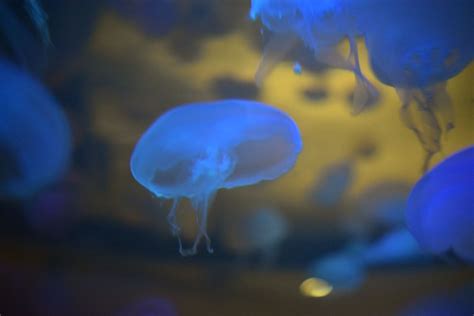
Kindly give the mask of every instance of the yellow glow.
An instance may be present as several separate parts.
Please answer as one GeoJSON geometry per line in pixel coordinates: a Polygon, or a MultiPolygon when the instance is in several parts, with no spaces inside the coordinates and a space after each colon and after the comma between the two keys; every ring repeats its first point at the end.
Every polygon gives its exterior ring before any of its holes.
{"type": "Polygon", "coordinates": [[[321,279],[315,278],[309,278],[301,283],[300,288],[301,293],[305,296],[312,297],[317,297],[319,298],[324,297],[328,295],[332,292],[333,287],[328,283],[325,281],[321,279]]]}

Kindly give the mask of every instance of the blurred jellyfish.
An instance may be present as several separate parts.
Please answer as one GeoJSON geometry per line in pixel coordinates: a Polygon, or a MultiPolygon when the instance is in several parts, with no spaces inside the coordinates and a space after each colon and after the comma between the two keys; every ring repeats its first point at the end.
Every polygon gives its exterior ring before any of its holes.
{"type": "Polygon", "coordinates": [[[157,37],[167,34],[177,22],[177,0],[171,0],[109,0],[112,6],[116,9],[119,14],[128,19],[139,27],[146,34],[157,37]]]}
{"type": "Polygon", "coordinates": [[[472,39],[474,2],[470,0],[447,2],[443,0],[420,0],[414,1],[402,0],[400,1],[386,1],[371,12],[375,13],[361,20],[368,22],[363,27],[372,68],[379,81],[396,88],[402,103],[400,115],[404,124],[416,134],[426,153],[423,170],[427,170],[431,157],[441,150],[440,140],[443,132],[447,132],[454,127],[454,115],[450,97],[447,92],[446,81],[460,73],[474,58],[474,43],[472,39]],[[443,19],[438,18],[442,15],[443,19]]]}
{"type": "Polygon", "coordinates": [[[474,285],[470,285],[449,293],[439,294],[425,298],[421,300],[409,307],[404,309],[400,314],[400,316],[446,316],[450,315],[454,316],[461,315],[470,315],[474,314],[474,285]]]}
{"type": "Polygon", "coordinates": [[[265,27],[273,33],[273,37],[265,47],[262,59],[256,74],[256,81],[259,85],[275,66],[299,40],[312,50],[316,59],[333,67],[344,69],[353,72],[357,82],[353,102],[353,113],[355,114],[363,110],[367,105],[372,104],[378,96],[378,92],[362,73],[359,62],[358,50],[355,37],[361,34],[354,11],[350,1],[340,0],[326,0],[322,1],[306,0],[252,0],[250,12],[250,17],[255,20],[259,16],[265,27]],[[341,56],[337,49],[338,44],[345,38],[349,38],[350,52],[347,58],[341,56]]]}
{"type": "Polygon", "coordinates": [[[0,59],[0,150],[3,156],[0,160],[0,196],[16,198],[28,198],[43,188],[55,182],[63,176],[68,166],[71,150],[71,135],[66,116],[54,99],[42,85],[28,74],[18,69],[13,65],[0,59]]]}
{"type": "Polygon", "coordinates": [[[333,165],[323,170],[321,176],[318,177],[318,180],[313,189],[311,195],[312,199],[316,205],[327,208],[336,206],[343,198],[353,181],[354,175],[354,164],[350,161],[344,161],[344,162],[333,165]]]}
{"type": "Polygon", "coordinates": [[[216,192],[221,188],[227,189],[254,184],[264,180],[272,180],[291,170],[302,148],[302,143],[298,129],[293,120],[284,113],[272,107],[257,102],[238,100],[225,100],[206,103],[198,103],[181,106],[171,110],[155,121],[139,140],[131,157],[131,171],[136,180],[159,198],[172,199],[173,203],[168,219],[173,235],[178,237],[180,253],[184,255],[196,253],[198,244],[202,237],[206,238],[208,252],[212,251],[206,227],[208,209],[216,192]],[[183,250],[179,236],[180,229],[176,220],[176,210],[181,197],[190,199],[195,210],[199,230],[191,249],[183,250]]]}
{"type": "Polygon", "coordinates": [[[429,259],[429,255],[421,250],[417,242],[407,229],[401,228],[403,229],[396,229],[385,234],[380,238],[367,246],[362,252],[361,259],[365,267],[399,264],[429,259]]]}
{"type": "Polygon", "coordinates": [[[357,207],[359,210],[358,215],[362,215],[365,225],[375,229],[377,228],[390,229],[396,227],[400,227],[404,225],[405,221],[406,199],[410,190],[410,186],[404,182],[390,181],[378,183],[367,188],[357,197],[357,207]]]}
{"type": "Polygon", "coordinates": [[[125,308],[117,313],[116,316],[176,316],[178,315],[173,305],[169,301],[162,299],[151,298],[138,301],[125,308]]]}
{"type": "Polygon", "coordinates": [[[227,224],[224,233],[224,242],[230,249],[239,254],[244,255],[248,255],[254,253],[262,254],[262,259],[265,264],[269,264],[274,263],[277,255],[279,246],[288,234],[289,228],[286,218],[275,208],[262,208],[251,213],[239,220],[227,224]]]}
{"type": "Polygon", "coordinates": [[[408,198],[406,216],[407,226],[422,248],[437,254],[453,251],[459,257],[474,263],[474,196],[473,192],[474,184],[474,146],[470,146],[452,155],[433,168],[416,183],[408,198]]]}
{"type": "Polygon", "coordinates": [[[332,253],[313,262],[310,267],[309,272],[311,276],[325,281],[330,285],[335,293],[346,293],[351,292],[359,288],[363,283],[366,277],[364,266],[360,254],[360,245],[355,245],[355,244],[334,253],[332,253]]]}

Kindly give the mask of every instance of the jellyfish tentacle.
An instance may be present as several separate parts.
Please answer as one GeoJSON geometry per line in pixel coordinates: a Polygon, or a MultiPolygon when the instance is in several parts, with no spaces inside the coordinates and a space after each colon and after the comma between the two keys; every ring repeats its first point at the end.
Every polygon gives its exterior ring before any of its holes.
{"type": "Polygon", "coordinates": [[[354,96],[352,108],[352,114],[356,115],[368,108],[369,105],[375,103],[379,96],[378,90],[375,87],[365,76],[362,72],[360,65],[360,61],[358,51],[357,43],[354,37],[350,36],[348,38],[350,46],[349,60],[352,65],[352,71],[354,74],[356,81],[356,87],[354,91],[354,96]]]}
{"type": "Polygon", "coordinates": [[[263,81],[271,72],[274,68],[277,63],[281,61],[290,50],[296,45],[297,39],[295,35],[288,33],[283,33],[281,34],[274,34],[273,36],[265,46],[262,58],[259,65],[255,75],[255,81],[257,86],[259,87],[262,85],[263,81]]]}
{"type": "Polygon", "coordinates": [[[455,127],[455,114],[454,109],[451,98],[447,91],[447,85],[445,81],[432,87],[425,92],[425,94],[429,95],[430,108],[432,108],[435,113],[439,115],[442,122],[442,126],[444,127],[444,131],[447,133],[455,127]]]}
{"type": "Polygon", "coordinates": [[[168,222],[170,226],[171,230],[173,236],[177,237],[178,242],[179,246],[179,251],[181,254],[183,250],[182,245],[182,243],[180,235],[181,228],[179,226],[176,219],[176,213],[179,202],[179,198],[175,198],[174,200],[173,198],[173,203],[171,208],[167,217],[168,222]]]}

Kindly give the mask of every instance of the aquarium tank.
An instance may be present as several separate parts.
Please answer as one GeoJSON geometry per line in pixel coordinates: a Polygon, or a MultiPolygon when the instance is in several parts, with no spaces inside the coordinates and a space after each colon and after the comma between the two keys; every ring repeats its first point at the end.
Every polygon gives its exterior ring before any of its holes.
{"type": "Polygon", "coordinates": [[[306,316],[321,315],[474,316],[474,0],[0,0],[0,316],[306,316]]]}

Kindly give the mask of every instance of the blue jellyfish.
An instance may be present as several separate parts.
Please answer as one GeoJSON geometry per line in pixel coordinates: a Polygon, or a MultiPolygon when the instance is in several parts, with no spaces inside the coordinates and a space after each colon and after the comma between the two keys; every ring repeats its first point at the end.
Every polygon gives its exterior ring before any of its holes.
{"type": "Polygon", "coordinates": [[[388,232],[382,236],[382,237],[371,243],[364,249],[361,256],[365,267],[388,265],[419,261],[429,258],[429,255],[422,250],[410,232],[405,228],[400,228],[388,232]]]}
{"type": "Polygon", "coordinates": [[[467,261],[474,262],[474,196],[473,192],[474,184],[474,146],[471,146],[449,157],[431,170],[418,181],[411,192],[407,204],[406,219],[408,228],[419,243],[421,247],[433,253],[440,254],[450,251],[467,261]]]}
{"type": "Polygon", "coordinates": [[[0,196],[16,198],[26,198],[30,197],[44,187],[53,183],[63,176],[68,167],[71,151],[71,134],[67,119],[65,115],[55,100],[41,84],[29,75],[8,62],[0,60],[0,158],[0,196]]]}
{"type": "Polygon", "coordinates": [[[272,180],[291,170],[302,148],[302,143],[298,129],[293,120],[284,113],[274,108],[257,102],[238,100],[225,100],[206,103],[198,103],[180,106],[169,111],[154,122],[137,143],[131,158],[131,171],[136,180],[159,198],[172,199],[173,203],[168,219],[173,234],[178,237],[180,254],[196,254],[198,244],[202,237],[206,238],[208,252],[212,252],[206,227],[208,208],[217,190],[221,188],[229,189],[254,184],[264,180],[272,180]],[[176,210],[181,197],[190,199],[195,210],[199,229],[192,248],[183,250],[179,236],[180,229],[176,221],[176,210]]]}
{"type": "Polygon", "coordinates": [[[472,39],[474,2],[470,0],[463,0],[448,2],[441,0],[429,0],[403,1],[386,1],[370,14],[366,14],[365,23],[360,26],[363,30],[372,68],[376,76],[381,82],[396,88],[402,104],[400,116],[404,125],[414,132],[426,152],[423,169],[427,170],[432,156],[441,150],[440,140],[443,133],[454,128],[454,114],[451,100],[446,88],[447,81],[462,71],[474,59],[474,43],[472,39]],[[440,21],[439,16],[444,16],[440,21]]]}
{"type": "Polygon", "coordinates": [[[138,26],[146,34],[157,37],[165,35],[173,28],[177,21],[177,1],[173,0],[137,0],[133,1],[127,0],[109,0],[112,6],[123,16],[138,26]]]}
{"type": "Polygon", "coordinates": [[[354,243],[341,250],[329,254],[313,262],[310,267],[309,272],[311,276],[325,281],[330,284],[336,293],[344,293],[351,292],[359,288],[363,283],[366,278],[366,274],[364,264],[361,258],[361,245],[354,243]]]}
{"type": "Polygon", "coordinates": [[[243,214],[239,212],[236,219],[226,217],[227,226],[222,231],[224,244],[231,250],[241,255],[249,255],[257,253],[261,256],[263,265],[270,265],[274,263],[278,254],[279,247],[288,234],[289,230],[288,221],[278,209],[273,207],[264,207],[252,211],[250,214],[243,214]]]}
{"type": "Polygon", "coordinates": [[[356,13],[350,1],[340,0],[326,0],[322,1],[306,0],[252,0],[250,15],[252,19],[260,18],[264,26],[273,33],[273,37],[265,47],[262,60],[256,73],[256,82],[260,85],[264,78],[270,73],[273,68],[299,40],[312,50],[316,59],[330,66],[347,70],[354,73],[357,83],[354,95],[353,114],[358,113],[377,98],[378,93],[374,86],[368,81],[361,71],[356,40],[356,36],[361,35],[355,14],[356,13]],[[344,38],[348,38],[350,46],[350,55],[346,58],[341,56],[336,47],[344,38]]]}
{"type": "Polygon", "coordinates": [[[311,196],[316,205],[319,206],[328,208],[336,206],[343,199],[345,194],[350,187],[354,179],[354,164],[350,161],[344,161],[330,166],[323,170],[322,174],[313,188],[311,196]]]}

